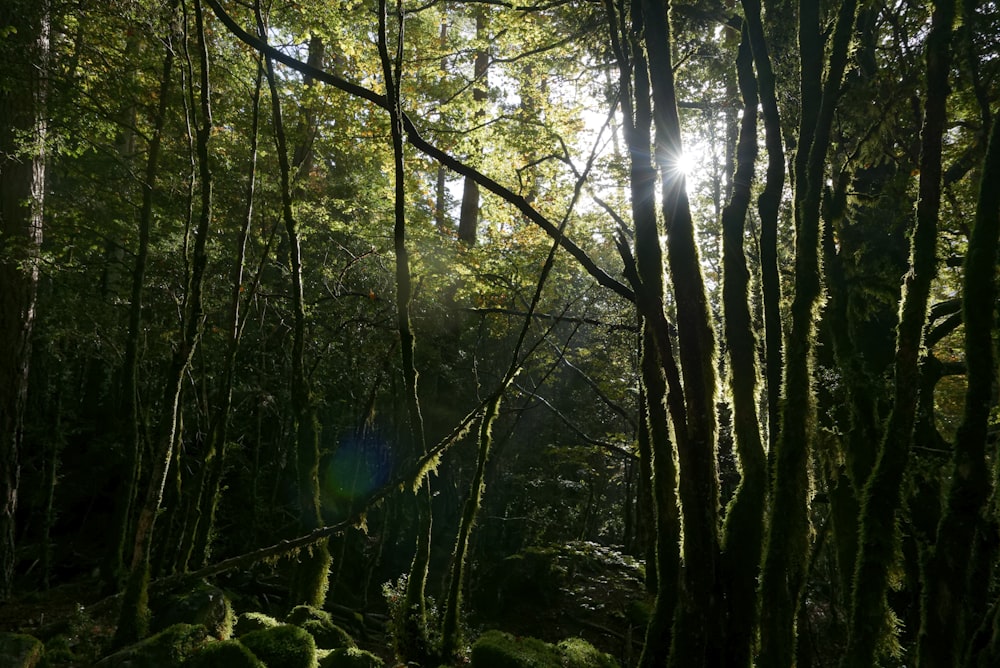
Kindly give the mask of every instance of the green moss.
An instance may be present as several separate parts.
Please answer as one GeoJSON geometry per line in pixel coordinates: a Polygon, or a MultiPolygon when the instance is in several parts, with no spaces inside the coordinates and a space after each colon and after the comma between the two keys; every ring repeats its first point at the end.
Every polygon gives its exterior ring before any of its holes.
{"type": "Polygon", "coordinates": [[[601,652],[588,642],[580,638],[570,638],[562,641],[557,645],[557,649],[562,656],[564,668],[619,668],[619,664],[611,655],[601,652]]]}
{"type": "Polygon", "coordinates": [[[326,611],[309,606],[301,605],[295,607],[286,618],[287,623],[296,625],[310,633],[315,640],[317,647],[328,649],[348,648],[357,646],[354,639],[343,629],[333,622],[331,615],[326,611]]]}
{"type": "Polygon", "coordinates": [[[45,644],[44,657],[41,665],[47,668],[53,666],[82,663],[73,651],[68,637],[64,635],[57,635],[51,639],[45,644]]]}
{"type": "Polygon", "coordinates": [[[384,662],[378,657],[370,652],[353,647],[336,649],[329,653],[324,659],[319,662],[319,668],[383,668],[384,662]]]}
{"type": "Polygon", "coordinates": [[[187,668],[266,668],[264,663],[259,659],[245,646],[237,640],[227,640],[223,641],[207,643],[190,657],[183,665],[187,668]]]}
{"type": "Polygon", "coordinates": [[[241,642],[266,664],[274,668],[317,668],[316,647],[314,639],[308,632],[294,625],[284,624],[273,627],[257,630],[240,637],[241,642]]]}
{"type": "Polygon", "coordinates": [[[127,647],[103,659],[96,665],[102,668],[112,668],[130,666],[142,666],[146,668],[171,668],[181,663],[206,641],[208,634],[207,629],[200,625],[176,624],[149,638],[127,647]]]}
{"type": "Polygon", "coordinates": [[[332,623],[332,616],[326,611],[312,606],[304,605],[298,605],[293,608],[285,618],[286,623],[300,626],[305,622],[309,620],[314,620],[332,623]]]}
{"type": "Polygon", "coordinates": [[[562,668],[562,659],[560,653],[554,646],[532,637],[518,637],[499,631],[494,630],[485,632],[473,645],[471,659],[472,668],[562,668]]]}
{"type": "Polygon", "coordinates": [[[190,589],[168,597],[157,604],[151,627],[154,632],[161,630],[178,623],[199,624],[205,626],[214,637],[227,640],[233,633],[234,615],[230,601],[222,590],[206,582],[201,582],[190,589]]]}
{"type": "Polygon", "coordinates": [[[3,659],[5,665],[16,666],[20,668],[33,668],[39,664],[44,652],[44,646],[42,642],[31,635],[11,633],[0,633],[0,655],[3,659]]]}
{"type": "Polygon", "coordinates": [[[280,622],[272,617],[262,613],[256,612],[241,613],[237,619],[235,633],[237,638],[253,631],[279,626],[280,622]]]}

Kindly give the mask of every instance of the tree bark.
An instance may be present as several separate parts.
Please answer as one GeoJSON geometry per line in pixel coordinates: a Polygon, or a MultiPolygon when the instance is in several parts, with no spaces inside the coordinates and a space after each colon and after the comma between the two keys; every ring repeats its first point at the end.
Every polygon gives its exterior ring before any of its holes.
{"type": "Polygon", "coordinates": [[[975,533],[983,528],[981,514],[989,492],[988,466],[986,452],[993,386],[996,376],[992,334],[995,325],[997,248],[1000,229],[1000,190],[995,186],[1000,180],[1000,122],[994,122],[982,173],[975,222],[969,242],[963,279],[963,311],[967,384],[963,418],[956,435],[952,463],[951,481],[937,531],[937,538],[925,570],[924,597],[922,601],[917,664],[920,668],[957,666],[978,620],[968,618],[965,595],[974,561],[972,551],[975,533]]]}
{"type": "Polygon", "coordinates": [[[945,130],[952,29],[955,13],[955,0],[941,0],[935,3],[926,52],[927,84],[921,142],[919,195],[915,227],[911,241],[910,269],[905,277],[894,361],[894,404],[887,420],[873,470],[864,490],[860,512],[858,553],[855,568],[847,647],[841,666],[874,665],[878,642],[890,631],[887,627],[887,606],[888,572],[894,560],[896,534],[896,513],[900,504],[901,486],[913,435],[920,381],[920,354],[931,284],[936,274],[937,225],[941,199],[942,139],[945,130]]]}
{"type": "MultiPolygon", "coordinates": [[[[480,199],[479,185],[473,179],[466,177],[464,182],[458,231],[458,238],[469,246],[474,246],[476,242],[479,217],[480,199]]],[[[473,99],[478,108],[473,118],[480,119],[486,114],[482,106],[487,99],[486,80],[489,64],[489,54],[487,50],[480,46],[476,51],[474,67],[474,76],[473,99]]],[[[476,38],[480,43],[488,41],[485,8],[477,5],[475,10],[476,26],[476,38]]],[[[477,144],[476,151],[481,152],[477,144]]]]}
{"type": "Polygon", "coordinates": [[[212,216],[212,181],[208,145],[213,126],[208,55],[201,2],[196,0],[194,8],[200,68],[200,118],[196,139],[201,198],[192,257],[192,267],[185,296],[183,322],[166,380],[163,408],[164,412],[160,426],[162,433],[154,453],[149,483],[137,520],[132,561],[113,644],[118,647],[134,642],[149,632],[148,589],[155,520],[161,506],[169,468],[175,449],[181,406],[183,381],[201,337],[204,318],[203,291],[207,262],[207,244],[212,216]]]}
{"type": "Polygon", "coordinates": [[[50,26],[48,0],[9,0],[0,9],[0,24],[6,32],[0,40],[0,57],[5,64],[0,80],[0,150],[0,313],[0,604],[10,598],[15,566],[15,525],[20,479],[22,430],[37,299],[40,248],[42,241],[46,163],[46,108],[50,26]]]}
{"type": "Polygon", "coordinates": [[[750,667],[757,617],[756,602],[756,584],[763,542],[763,516],[767,482],[766,458],[757,411],[758,391],[757,346],[749,305],[749,274],[743,245],[745,221],[750,204],[752,179],[757,155],[757,114],[758,98],[748,29],[745,22],[737,60],[738,78],[744,105],[738,144],[731,202],[722,212],[723,242],[723,285],[724,329],[730,361],[730,387],[732,400],[734,439],[740,465],[741,481],[726,511],[723,536],[724,541],[720,563],[726,604],[723,666],[750,667]]]}

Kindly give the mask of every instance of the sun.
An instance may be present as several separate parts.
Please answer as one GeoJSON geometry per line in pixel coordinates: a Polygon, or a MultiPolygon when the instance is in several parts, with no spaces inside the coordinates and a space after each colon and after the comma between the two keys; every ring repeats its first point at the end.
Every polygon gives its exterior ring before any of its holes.
{"type": "Polygon", "coordinates": [[[682,152],[670,158],[668,163],[671,169],[686,176],[690,176],[696,170],[698,163],[696,153],[692,151],[682,151],[682,152]]]}

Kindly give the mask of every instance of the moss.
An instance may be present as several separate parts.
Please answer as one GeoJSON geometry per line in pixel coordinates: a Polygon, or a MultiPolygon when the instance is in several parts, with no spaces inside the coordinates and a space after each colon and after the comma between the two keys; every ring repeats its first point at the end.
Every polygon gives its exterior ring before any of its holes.
{"type": "Polygon", "coordinates": [[[44,646],[42,642],[31,635],[11,633],[0,633],[0,657],[3,657],[4,665],[15,666],[19,668],[33,668],[38,665],[42,658],[44,651],[44,646]]]}
{"type": "Polygon", "coordinates": [[[84,663],[74,653],[68,637],[64,635],[57,635],[47,642],[45,646],[44,657],[41,665],[47,668],[53,666],[84,663]]]}
{"type": "Polygon", "coordinates": [[[102,668],[111,668],[131,666],[142,666],[146,668],[172,667],[181,663],[206,641],[208,630],[200,625],[176,624],[149,638],[129,646],[103,659],[96,665],[102,668]]]}
{"type": "Polygon", "coordinates": [[[253,631],[279,626],[280,622],[272,617],[262,613],[256,612],[241,613],[237,619],[235,633],[237,638],[253,631]]]}
{"type": "Polygon", "coordinates": [[[227,640],[207,643],[190,657],[183,665],[187,668],[265,668],[265,664],[252,653],[247,647],[237,640],[227,640]]]}
{"type": "Polygon", "coordinates": [[[518,637],[499,631],[494,630],[485,632],[473,645],[471,659],[472,668],[562,668],[562,659],[560,653],[554,646],[532,637],[518,637]]]}
{"type": "Polygon", "coordinates": [[[232,635],[234,616],[231,603],[222,590],[206,582],[200,582],[192,588],[173,595],[158,603],[151,627],[154,632],[158,631],[178,623],[199,624],[205,626],[213,636],[221,640],[227,639],[232,635]]]}
{"type": "Polygon", "coordinates": [[[601,652],[588,642],[580,638],[570,638],[562,641],[557,645],[557,649],[562,656],[564,668],[619,668],[619,664],[611,655],[601,652]]]}
{"type": "Polygon", "coordinates": [[[319,662],[319,668],[383,668],[384,662],[378,657],[370,652],[354,647],[335,649],[327,655],[324,659],[319,662]]]}
{"type": "Polygon", "coordinates": [[[342,628],[333,622],[332,616],[326,611],[310,606],[301,605],[295,607],[286,618],[286,622],[300,627],[310,633],[315,640],[317,647],[328,649],[348,648],[357,646],[354,639],[342,628]]]}
{"type": "Polygon", "coordinates": [[[317,662],[315,641],[309,633],[295,625],[284,624],[273,627],[257,630],[240,637],[241,642],[266,664],[275,668],[317,668],[317,662]]]}

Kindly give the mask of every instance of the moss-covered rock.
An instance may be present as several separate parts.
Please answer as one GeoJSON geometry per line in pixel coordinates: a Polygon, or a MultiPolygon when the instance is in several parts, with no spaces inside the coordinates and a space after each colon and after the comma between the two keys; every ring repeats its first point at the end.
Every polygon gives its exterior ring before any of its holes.
{"type": "Polygon", "coordinates": [[[241,636],[240,640],[247,648],[270,668],[317,668],[316,645],[312,635],[301,628],[287,623],[273,627],[257,630],[241,636]]]}
{"type": "Polygon", "coordinates": [[[0,660],[5,668],[34,668],[40,664],[44,653],[44,646],[41,641],[27,634],[5,633],[0,633],[0,660]]]}
{"type": "Polygon", "coordinates": [[[254,631],[279,626],[280,622],[274,618],[259,612],[249,612],[240,614],[237,618],[235,629],[235,636],[240,637],[254,631]]]}
{"type": "Polygon", "coordinates": [[[70,664],[88,663],[84,661],[81,661],[74,651],[69,638],[65,635],[56,635],[45,644],[44,657],[40,665],[46,668],[70,664]]]}
{"type": "Polygon", "coordinates": [[[335,649],[331,652],[319,662],[319,668],[383,668],[384,662],[377,656],[370,652],[353,647],[335,649]]]}
{"type": "Polygon", "coordinates": [[[250,651],[247,647],[237,640],[226,640],[217,642],[209,642],[197,650],[184,664],[185,668],[266,668],[265,664],[250,651]]]}
{"type": "Polygon", "coordinates": [[[232,606],[228,598],[221,589],[203,581],[184,591],[170,595],[157,602],[151,624],[151,631],[156,632],[178,623],[199,624],[207,628],[210,634],[219,639],[228,639],[232,634],[234,618],[232,606]]]}
{"type": "Polygon", "coordinates": [[[95,668],[174,668],[181,663],[206,641],[209,635],[204,625],[176,624],[147,639],[118,651],[95,664],[95,668]]]}
{"type": "Polygon", "coordinates": [[[532,637],[516,637],[508,633],[492,630],[485,633],[476,641],[472,648],[471,661],[472,668],[562,668],[562,656],[555,646],[532,637]]]}
{"type": "Polygon", "coordinates": [[[569,638],[560,642],[556,647],[562,658],[563,668],[619,668],[618,662],[610,655],[600,651],[588,642],[580,638],[569,638]]]}
{"type": "Polygon", "coordinates": [[[314,637],[317,647],[325,649],[334,649],[356,647],[354,639],[342,628],[333,622],[331,615],[326,611],[309,606],[301,605],[295,607],[286,618],[286,622],[301,627],[314,637]]]}

